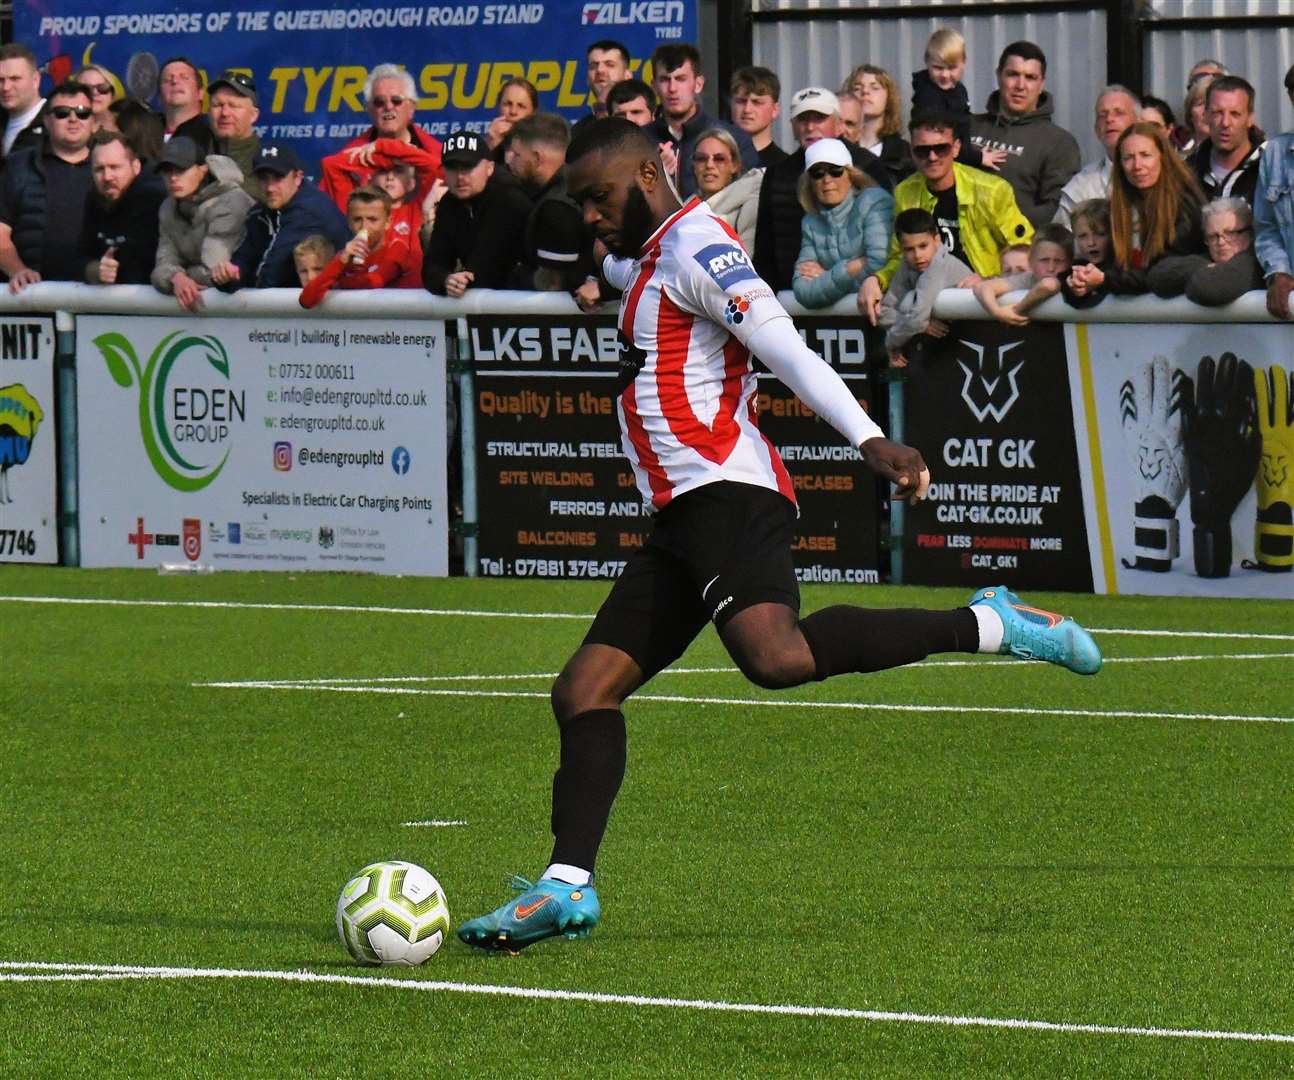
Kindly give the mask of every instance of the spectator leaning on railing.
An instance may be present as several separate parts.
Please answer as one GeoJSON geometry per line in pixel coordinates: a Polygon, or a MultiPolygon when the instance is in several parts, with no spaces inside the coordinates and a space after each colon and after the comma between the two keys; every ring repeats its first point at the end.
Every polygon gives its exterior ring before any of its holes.
{"type": "Polygon", "coordinates": [[[159,238],[159,211],[167,192],[156,175],[142,175],[140,159],[121,133],[96,132],[91,149],[90,165],[94,188],[87,201],[80,253],[85,266],[84,279],[91,284],[148,284],[155,264],[159,238]]]}
{"type": "MultiPolygon", "coordinates": [[[[896,216],[909,208],[920,208],[932,213],[948,252],[968,264],[981,279],[999,273],[1001,251],[1012,244],[1031,242],[1034,230],[1017,205],[1011,186],[998,176],[955,162],[959,144],[955,136],[955,118],[945,113],[917,113],[908,124],[916,173],[898,185],[894,192],[896,216]]],[[[898,240],[892,240],[887,264],[864,281],[859,296],[859,307],[874,325],[883,293],[901,261],[898,240]]],[[[969,280],[961,287],[969,287],[977,282],[969,280]]]]}
{"type": "MultiPolygon", "coordinates": [[[[1269,139],[1261,161],[1254,202],[1255,250],[1267,284],[1267,310],[1277,319],[1291,318],[1290,294],[1294,289],[1294,133],[1287,133],[1269,139]]],[[[1294,65],[1285,74],[1284,85],[1290,100],[1294,105],[1294,65]]]]}
{"type": "Polygon", "coordinates": [[[337,255],[325,265],[321,273],[305,284],[299,297],[300,306],[311,308],[319,304],[330,289],[419,288],[420,271],[407,237],[392,237],[389,230],[392,206],[389,194],[377,188],[360,187],[349,195],[347,221],[353,237],[337,255]]]}
{"type": "Polygon", "coordinates": [[[53,90],[45,104],[44,119],[47,133],[38,145],[7,157],[0,185],[0,270],[8,276],[11,293],[42,280],[82,281],[86,267],[79,251],[87,197],[92,186],[89,145],[93,132],[92,114],[88,92],[79,84],[68,81],[53,90]]]}
{"type": "Polygon", "coordinates": [[[444,145],[443,161],[448,189],[439,206],[431,235],[425,249],[422,279],[429,292],[459,298],[470,288],[507,288],[522,256],[522,241],[532,204],[516,179],[505,169],[496,169],[482,135],[460,130],[452,134],[444,145]]]}
{"type": "Polygon", "coordinates": [[[151,279],[154,286],[163,293],[174,294],[182,309],[195,310],[200,304],[202,291],[213,283],[212,270],[222,264],[230,262],[243,237],[246,217],[256,201],[242,189],[242,174],[232,159],[219,155],[204,156],[198,146],[186,137],[176,137],[166,144],[157,167],[169,193],[159,212],[159,243],[156,263],[151,279]]]}
{"type": "Polygon", "coordinates": [[[1262,273],[1252,249],[1253,235],[1251,208],[1243,198],[1220,198],[1206,204],[1201,211],[1204,242],[1209,255],[1170,255],[1163,258],[1150,269],[1149,278],[1150,289],[1158,296],[1169,297],[1185,294],[1191,301],[1204,306],[1221,306],[1232,302],[1248,291],[1261,289],[1264,285],[1262,273]]]}
{"type": "Polygon", "coordinates": [[[298,278],[293,260],[293,249],[298,242],[311,234],[323,234],[338,248],[351,237],[345,218],[323,191],[305,183],[304,165],[289,143],[267,142],[253,163],[253,170],[264,192],[264,202],[253,207],[246,220],[244,238],[230,261],[219,264],[212,269],[212,282],[229,291],[242,287],[263,288],[296,287],[298,278]]]}
{"type": "Polygon", "coordinates": [[[1116,147],[1116,167],[1112,175],[1110,206],[1112,252],[1105,264],[1075,266],[1066,282],[1066,300],[1077,307],[1098,303],[1105,293],[1142,294],[1150,291],[1150,269],[1164,256],[1197,254],[1205,251],[1199,213],[1203,200],[1195,179],[1157,125],[1139,122],[1126,129],[1116,147]]]}
{"type": "Polygon", "coordinates": [[[853,164],[846,145],[839,139],[820,139],[806,150],[806,169],[800,184],[800,202],[806,213],[802,221],[802,241],[792,285],[797,301],[810,308],[824,307],[857,292],[863,280],[885,263],[892,230],[894,199],[853,164]]]}
{"type": "MultiPolygon", "coordinates": [[[[766,169],[760,188],[755,248],[752,253],[755,270],[763,280],[776,290],[791,289],[795,263],[801,244],[801,220],[804,212],[798,197],[800,180],[805,168],[805,153],[812,144],[823,138],[840,138],[842,128],[836,94],[823,87],[806,87],[795,92],[790,99],[789,108],[792,130],[799,144],[798,149],[784,160],[766,169]]],[[[891,188],[889,172],[876,156],[856,145],[847,144],[853,164],[866,173],[885,191],[891,188]]]]}

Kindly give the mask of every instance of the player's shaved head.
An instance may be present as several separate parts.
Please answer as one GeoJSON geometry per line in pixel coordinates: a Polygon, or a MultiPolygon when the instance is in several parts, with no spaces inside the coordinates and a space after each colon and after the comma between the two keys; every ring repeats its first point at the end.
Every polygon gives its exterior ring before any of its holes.
{"type": "Polygon", "coordinates": [[[630,155],[641,161],[659,159],[659,151],[657,146],[643,128],[619,117],[609,117],[596,120],[584,126],[575,137],[568,148],[566,155],[567,165],[573,165],[582,158],[599,153],[605,157],[630,155]]]}

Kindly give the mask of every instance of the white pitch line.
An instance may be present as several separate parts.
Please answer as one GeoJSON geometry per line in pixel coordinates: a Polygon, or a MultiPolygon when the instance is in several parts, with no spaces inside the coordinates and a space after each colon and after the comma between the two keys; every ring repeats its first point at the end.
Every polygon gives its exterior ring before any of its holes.
{"type": "Polygon", "coordinates": [[[1151,1027],[893,1011],[866,1010],[841,1007],[733,1002],[719,1000],[675,998],[401,978],[292,971],[85,964],[63,964],[13,961],[0,963],[0,981],[136,979],[244,979],[482,995],[526,999],[768,1015],[925,1024],[938,1026],[990,1028],[1063,1033],[1244,1042],[1294,1043],[1294,1034],[1219,1030],[1151,1027]]]}
{"type": "MultiPolygon", "coordinates": [[[[1156,719],[1255,722],[1294,724],[1294,716],[1279,716],[1115,710],[1056,709],[955,704],[936,705],[793,700],[750,699],[654,694],[634,694],[632,701],[754,707],[920,713],[943,713],[1104,718],[1111,719],[1156,719]]],[[[547,699],[551,696],[547,691],[521,691],[423,688],[404,686],[332,685],[253,681],[191,683],[194,688],[293,690],[340,693],[358,693],[458,697],[464,698],[547,699]]]]}
{"type": "MultiPolygon", "coordinates": [[[[81,605],[238,610],[273,610],[408,615],[431,617],[462,617],[573,620],[592,621],[594,613],[500,611],[469,609],[405,608],[384,606],[269,603],[228,601],[156,600],[16,595],[0,595],[0,600],[24,603],[81,605]]],[[[1088,627],[1089,632],[1102,635],[1149,636],[1241,640],[1260,640],[1294,642],[1294,634],[1271,634],[1247,632],[1102,628],[1088,627]]]]}
{"type": "Polygon", "coordinates": [[[437,820],[407,821],[401,823],[403,827],[459,827],[468,825],[467,820],[454,819],[450,820],[437,820]]]}
{"type": "Polygon", "coordinates": [[[452,617],[508,618],[521,619],[562,619],[592,621],[593,614],[553,612],[527,612],[462,609],[430,609],[364,605],[342,605],[244,602],[230,601],[184,601],[129,599],[50,597],[45,596],[0,596],[0,601],[46,604],[139,607],[326,612],[452,617]]]}

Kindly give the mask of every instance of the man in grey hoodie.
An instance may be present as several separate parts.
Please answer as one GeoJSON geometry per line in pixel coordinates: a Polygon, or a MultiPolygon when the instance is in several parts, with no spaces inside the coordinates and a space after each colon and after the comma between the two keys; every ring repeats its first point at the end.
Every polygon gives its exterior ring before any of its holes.
{"type": "Polygon", "coordinates": [[[985,113],[971,117],[971,140],[982,149],[1006,149],[1007,155],[998,172],[1011,184],[1021,211],[1036,227],[1051,221],[1058,207],[1062,188],[1081,167],[1081,152],[1072,134],[1052,122],[1053,101],[1045,90],[1046,56],[1033,42],[1021,41],[1008,45],[1001,55],[997,69],[998,90],[989,96],[985,113]]]}

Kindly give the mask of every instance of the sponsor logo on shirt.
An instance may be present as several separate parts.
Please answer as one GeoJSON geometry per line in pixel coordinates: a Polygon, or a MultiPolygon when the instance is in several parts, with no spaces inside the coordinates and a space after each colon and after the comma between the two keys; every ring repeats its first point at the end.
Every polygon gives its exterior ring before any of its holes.
{"type": "Polygon", "coordinates": [[[732,244],[713,244],[705,247],[695,253],[694,258],[721,289],[728,290],[738,283],[747,280],[758,280],[758,276],[755,272],[748,255],[738,247],[732,244]]]}

